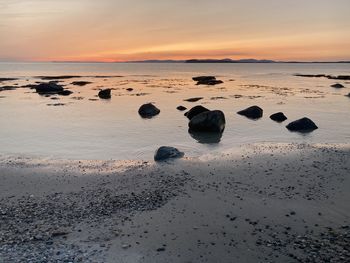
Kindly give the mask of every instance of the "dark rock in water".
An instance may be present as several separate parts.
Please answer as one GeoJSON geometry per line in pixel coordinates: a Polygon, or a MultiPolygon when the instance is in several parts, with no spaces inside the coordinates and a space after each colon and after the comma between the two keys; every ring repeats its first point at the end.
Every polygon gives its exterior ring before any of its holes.
{"type": "Polygon", "coordinates": [[[256,106],[252,106],[248,108],[240,111],[236,113],[238,113],[240,115],[246,116],[247,118],[254,119],[258,119],[262,117],[263,115],[263,111],[260,107],[256,106]]]}
{"type": "Polygon", "coordinates": [[[93,82],[83,81],[75,81],[70,84],[78,86],[84,86],[88,84],[91,84],[93,82]]]}
{"type": "Polygon", "coordinates": [[[0,93],[2,91],[6,91],[18,89],[17,88],[16,86],[2,86],[4,87],[0,87],[0,93]]]}
{"type": "Polygon", "coordinates": [[[68,75],[64,75],[62,76],[36,76],[36,78],[39,78],[43,80],[61,80],[75,78],[81,78],[81,76],[74,76],[68,75]]]}
{"type": "Polygon", "coordinates": [[[203,112],[209,111],[210,110],[200,105],[199,105],[197,106],[196,106],[192,108],[187,112],[184,114],[187,118],[191,120],[193,117],[203,112]]]}
{"type": "Polygon", "coordinates": [[[195,81],[197,81],[197,85],[214,85],[223,83],[223,81],[219,80],[217,80],[215,76],[200,76],[196,77],[191,78],[195,81]]]}
{"type": "Polygon", "coordinates": [[[133,88],[127,88],[126,90],[130,92],[133,91],[133,88]]]}
{"type": "Polygon", "coordinates": [[[331,79],[346,80],[350,80],[350,75],[340,75],[338,76],[327,76],[327,78],[331,79]]]}
{"type": "Polygon", "coordinates": [[[193,80],[198,82],[199,81],[209,81],[216,80],[216,77],[214,76],[197,76],[199,77],[194,77],[192,78],[193,80]]]}
{"type": "Polygon", "coordinates": [[[337,83],[332,85],[331,86],[331,87],[336,88],[345,88],[345,86],[341,85],[343,84],[337,83]]]}
{"type": "Polygon", "coordinates": [[[312,131],[318,128],[314,122],[308,118],[304,117],[305,118],[299,119],[290,123],[286,126],[287,129],[291,131],[308,132],[312,131]]]}
{"type": "Polygon", "coordinates": [[[195,102],[200,100],[204,98],[202,97],[196,97],[192,98],[186,99],[183,101],[191,102],[195,102]]]}
{"type": "Polygon", "coordinates": [[[49,81],[51,82],[46,83],[42,83],[38,84],[35,88],[37,93],[42,94],[47,94],[47,93],[51,94],[55,94],[63,91],[64,90],[62,86],[59,85],[55,82],[49,81]]]}
{"type": "Polygon", "coordinates": [[[180,105],[181,106],[179,106],[176,108],[180,111],[183,111],[187,109],[186,107],[180,105]]]}
{"type": "Polygon", "coordinates": [[[170,159],[178,158],[182,158],[184,155],[184,153],[173,147],[167,146],[161,146],[156,152],[154,156],[154,160],[157,161],[164,161],[170,159]]]}
{"type": "Polygon", "coordinates": [[[270,116],[270,120],[271,119],[277,122],[282,122],[286,120],[287,118],[282,112],[278,112],[278,113],[273,114],[270,116]]]}
{"type": "Polygon", "coordinates": [[[350,93],[346,94],[348,95],[344,95],[350,98],[350,93]]]}
{"type": "Polygon", "coordinates": [[[9,81],[19,80],[17,79],[19,78],[0,78],[0,82],[9,81]]]}
{"type": "Polygon", "coordinates": [[[57,93],[58,95],[67,96],[71,95],[73,92],[69,90],[65,90],[61,91],[57,93]]]}
{"type": "Polygon", "coordinates": [[[304,77],[308,77],[312,78],[313,77],[317,78],[322,77],[328,77],[324,74],[315,74],[317,75],[311,74],[295,74],[295,76],[304,77]]]}
{"type": "Polygon", "coordinates": [[[110,99],[111,97],[111,89],[103,89],[105,90],[100,90],[98,94],[99,98],[104,99],[110,99]]]}
{"type": "Polygon", "coordinates": [[[143,118],[152,118],[154,116],[158,115],[160,112],[160,110],[155,106],[151,103],[146,103],[148,104],[143,104],[139,109],[138,111],[139,115],[143,118]]]}
{"type": "Polygon", "coordinates": [[[35,89],[37,86],[37,84],[27,84],[20,87],[25,88],[35,89]]]}
{"type": "Polygon", "coordinates": [[[216,110],[212,111],[208,111],[198,114],[191,119],[189,123],[189,128],[190,132],[215,132],[220,133],[224,131],[225,127],[225,117],[223,112],[219,110],[216,110]]]}

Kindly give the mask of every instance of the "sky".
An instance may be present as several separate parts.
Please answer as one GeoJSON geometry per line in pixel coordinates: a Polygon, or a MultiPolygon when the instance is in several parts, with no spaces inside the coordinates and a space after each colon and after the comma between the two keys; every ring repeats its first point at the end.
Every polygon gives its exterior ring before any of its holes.
{"type": "Polygon", "coordinates": [[[239,59],[248,58],[281,60],[320,61],[350,60],[350,0],[344,0],[135,0],[0,0],[0,61],[99,61],[103,62],[156,59],[225,58],[239,59]]]}

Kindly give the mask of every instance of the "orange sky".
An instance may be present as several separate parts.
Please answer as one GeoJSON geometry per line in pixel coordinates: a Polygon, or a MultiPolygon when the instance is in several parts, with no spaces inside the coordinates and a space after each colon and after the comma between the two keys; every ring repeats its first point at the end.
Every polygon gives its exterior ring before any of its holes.
{"type": "Polygon", "coordinates": [[[189,0],[32,0],[0,0],[0,61],[116,61],[154,59],[225,58],[256,58],[261,59],[314,61],[350,60],[350,21],[349,16],[350,4],[349,0],[189,0]]]}

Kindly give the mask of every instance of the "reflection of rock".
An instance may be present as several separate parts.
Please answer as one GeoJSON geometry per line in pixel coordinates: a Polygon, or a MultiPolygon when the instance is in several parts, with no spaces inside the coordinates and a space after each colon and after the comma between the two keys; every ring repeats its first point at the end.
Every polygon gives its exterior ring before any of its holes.
{"type": "Polygon", "coordinates": [[[217,133],[207,132],[194,132],[189,130],[189,133],[193,139],[194,139],[198,142],[204,144],[215,144],[220,142],[222,137],[222,132],[217,133]]]}
{"type": "Polygon", "coordinates": [[[273,114],[270,116],[270,120],[271,119],[277,122],[282,122],[286,120],[287,118],[282,112],[278,112],[278,113],[273,114]]]}
{"type": "Polygon", "coordinates": [[[222,133],[225,128],[225,117],[223,112],[218,110],[213,110],[215,111],[209,111],[203,112],[195,116],[190,120],[189,125],[189,129],[193,132],[213,132],[222,133]]]}
{"type": "Polygon", "coordinates": [[[157,161],[164,161],[170,159],[178,158],[182,158],[184,155],[184,153],[173,147],[167,146],[161,146],[156,152],[154,156],[154,160],[157,161]]]}
{"type": "Polygon", "coordinates": [[[308,118],[304,117],[305,118],[299,119],[290,123],[286,126],[287,129],[291,131],[308,132],[310,132],[318,128],[314,122],[308,118]]]}
{"type": "Polygon", "coordinates": [[[180,111],[183,111],[187,109],[186,107],[180,105],[181,106],[179,106],[176,108],[180,111]]]}
{"type": "Polygon", "coordinates": [[[197,81],[197,85],[214,85],[223,83],[223,81],[219,80],[217,80],[215,76],[200,76],[196,77],[191,78],[195,81],[197,81]]]}
{"type": "Polygon", "coordinates": [[[139,113],[141,117],[146,118],[150,118],[159,114],[160,112],[160,110],[155,106],[151,103],[146,103],[148,104],[144,104],[139,108],[138,113],[139,113]]]}
{"type": "Polygon", "coordinates": [[[191,102],[195,102],[200,100],[204,98],[202,97],[196,97],[192,98],[186,99],[183,101],[191,102]]]}
{"type": "Polygon", "coordinates": [[[193,117],[203,112],[209,111],[210,110],[200,105],[199,105],[197,106],[196,106],[192,108],[187,112],[184,114],[187,118],[191,120],[193,117]]]}
{"type": "Polygon", "coordinates": [[[343,84],[337,83],[332,85],[331,86],[331,87],[336,88],[345,88],[345,86],[341,85],[343,84]]]}
{"type": "Polygon", "coordinates": [[[238,112],[236,112],[240,115],[246,116],[247,118],[254,119],[258,119],[262,117],[263,115],[263,111],[260,107],[256,106],[252,106],[250,107],[245,109],[238,112]]]}
{"type": "Polygon", "coordinates": [[[47,83],[42,83],[38,84],[35,88],[37,93],[41,94],[45,94],[49,93],[54,94],[60,92],[62,92],[64,90],[62,86],[59,85],[55,82],[51,81],[47,83]]]}
{"type": "Polygon", "coordinates": [[[104,99],[110,99],[111,97],[111,89],[103,89],[105,90],[100,90],[98,94],[99,98],[104,99]]]}

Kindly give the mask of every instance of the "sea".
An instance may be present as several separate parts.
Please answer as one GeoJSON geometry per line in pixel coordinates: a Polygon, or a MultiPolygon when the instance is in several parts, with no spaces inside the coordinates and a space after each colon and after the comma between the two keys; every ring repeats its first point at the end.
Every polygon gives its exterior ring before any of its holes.
{"type": "Polygon", "coordinates": [[[346,145],[350,143],[350,97],[345,96],[350,93],[350,81],[334,80],[322,77],[318,78],[299,77],[294,74],[311,74],[350,75],[350,64],[332,63],[242,63],[233,64],[207,63],[14,63],[0,62],[0,78],[16,78],[12,80],[0,82],[0,87],[13,85],[14,89],[0,91],[0,155],[46,158],[90,160],[152,160],[156,149],[161,146],[173,146],[184,152],[186,157],[192,158],[208,155],[219,155],[248,145],[264,143],[270,144],[287,143],[310,144],[342,144],[346,145]],[[188,120],[182,111],[176,110],[179,104],[189,109],[197,105],[201,105],[211,110],[220,110],[225,113],[226,127],[221,135],[193,135],[188,130],[188,120]],[[42,76],[61,76],[70,75],[74,78],[60,79],[58,83],[74,93],[68,96],[42,96],[24,85],[46,82],[42,76]],[[307,117],[313,120],[319,128],[309,133],[290,132],[285,126],[290,122],[303,117],[307,117]],[[144,119],[139,116],[138,110],[141,105],[150,102],[160,109],[160,114],[150,119],[144,119]],[[263,108],[263,117],[257,120],[252,120],[237,114],[237,112],[253,105],[263,108]],[[197,85],[192,76],[211,75],[224,82],[216,86],[197,85]],[[282,112],[289,118],[285,121],[277,124],[268,117],[275,112],[282,112]],[[100,99],[97,95],[100,89],[112,88],[112,97],[108,100],[100,99]],[[74,80],[92,82],[84,86],[73,85],[74,80]],[[337,89],[330,86],[336,83],[344,84],[345,88],[337,89]],[[189,102],[184,100],[195,97],[203,98],[196,102],[189,102]]]}

